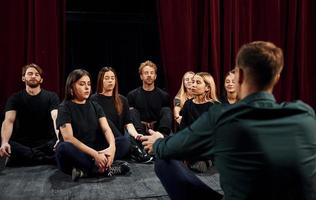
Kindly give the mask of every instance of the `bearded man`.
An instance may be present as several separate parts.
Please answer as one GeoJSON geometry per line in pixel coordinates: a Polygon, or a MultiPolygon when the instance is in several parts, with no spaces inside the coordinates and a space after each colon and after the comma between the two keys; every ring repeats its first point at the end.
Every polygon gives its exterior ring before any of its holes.
{"type": "Polygon", "coordinates": [[[170,107],[170,98],[168,93],[161,89],[155,86],[155,81],[157,77],[157,68],[156,64],[148,60],[140,64],[139,71],[140,78],[142,82],[142,86],[135,89],[129,92],[127,96],[128,101],[130,108],[130,112],[132,121],[136,129],[139,133],[147,135],[149,129],[158,130],[165,135],[169,135],[171,131],[172,123],[172,113],[170,107]]]}
{"type": "Polygon", "coordinates": [[[59,99],[56,93],[45,90],[41,88],[43,71],[37,64],[27,64],[22,69],[22,80],[25,84],[25,89],[12,95],[8,100],[5,107],[5,118],[2,124],[1,133],[0,164],[0,170],[4,168],[7,162],[11,166],[25,166],[43,164],[54,164],[54,153],[53,149],[57,139],[57,134],[58,132],[55,127],[55,121],[57,117],[57,108],[59,104],[59,99]]]}

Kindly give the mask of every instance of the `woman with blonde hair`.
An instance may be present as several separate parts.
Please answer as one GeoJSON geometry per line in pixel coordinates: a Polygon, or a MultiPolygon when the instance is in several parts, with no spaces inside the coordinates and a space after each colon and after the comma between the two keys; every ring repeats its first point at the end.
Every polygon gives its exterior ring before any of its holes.
{"type": "MultiPolygon", "coordinates": [[[[194,96],[193,98],[186,101],[180,113],[182,115],[182,119],[180,125],[180,129],[183,129],[189,126],[200,116],[205,112],[209,110],[209,107],[215,104],[219,103],[216,93],[216,86],[213,77],[209,73],[205,72],[200,72],[193,75],[192,86],[192,93],[194,96]]],[[[194,159],[185,161],[189,168],[197,172],[205,172],[212,166],[211,161],[205,160],[195,160],[194,159]]]]}
{"type": "Polygon", "coordinates": [[[185,102],[189,99],[193,98],[191,87],[192,81],[192,79],[195,74],[193,71],[188,71],[183,75],[182,80],[181,86],[177,94],[174,99],[174,118],[178,125],[180,124],[182,117],[180,114],[180,112],[185,102]]]}
{"type": "Polygon", "coordinates": [[[235,73],[233,69],[226,74],[224,82],[224,91],[223,95],[221,99],[221,103],[228,105],[229,104],[233,104],[237,102],[238,101],[237,96],[237,92],[235,84],[235,79],[234,81],[235,73]]]}
{"type": "Polygon", "coordinates": [[[219,102],[218,98],[216,94],[216,86],[213,77],[207,72],[198,72],[200,73],[196,73],[193,77],[192,84],[192,93],[194,97],[193,98],[186,101],[180,113],[182,115],[182,119],[180,125],[180,129],[182,129],[188,126],[192,123],[204,112],[208,110],[209,106],[219,102]]]}

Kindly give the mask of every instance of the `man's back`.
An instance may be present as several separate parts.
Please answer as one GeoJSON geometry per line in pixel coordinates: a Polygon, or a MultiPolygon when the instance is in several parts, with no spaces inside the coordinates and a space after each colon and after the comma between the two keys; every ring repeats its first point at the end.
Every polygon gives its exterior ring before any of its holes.
{"type": "Polygon", "coordinates": [[[221,175],[221,182],[225,195],[225,199],[315,199],[316,177],[316,124],[314,111],[304,103],[300,102],[285,104],[276,104],[273,96],[266,93],[257,93],[246,98],[236,105],[223,112],[219,117],[214,131],[215,135],[215,147],[211,150],[215,160],[215,165],[218,169],[221,175]]]}

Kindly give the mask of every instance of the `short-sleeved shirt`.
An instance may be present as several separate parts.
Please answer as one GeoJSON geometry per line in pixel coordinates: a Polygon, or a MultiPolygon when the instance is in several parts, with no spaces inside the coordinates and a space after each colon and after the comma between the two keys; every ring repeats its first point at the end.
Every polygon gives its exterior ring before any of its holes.
{"type": "Polygon", "coordinates": [[[129,112],[129,105],[127,100],[124,96],[120,95],[118,96],[121,100],[123,108],[121,114],[118,113],[115,107],[114,97],[112,96],[106,96],[99,94],[93,94],[90,98],[90,100],[97,102],[103,109],[104,112],[107,119],[112,121],[113,123],[118,129],[121,133],[124,133],[124,126],[130,123],[132,123],[129,112]]]}
{"type": "Polygon", "coordinates": [[[180,114],[182,117],[180,125],[180,129],[186,128],[187,127],[193,123],[199,116],[208,111],[210,106],[214,105],[214,103],[212,102],[206,102],[202,104],[197,104],[193,102],[193,99],[190,99],[186,101],[181,111],[180,110],[180,114]]]}
{"type": "Polygon", "coordinates": [[[56,138],[53,121],[51,115],[51,111],[57,108],[59,103],[59,99],[56,93],[41,89],[40,93],[34,96],[30,95],[24,90],[21,91],[12,95],[8,100],[5,107],[5,112],[10,111],[16,111],[16,119],[14,124],[14,128],[11,140],[18,142],[24,145],[32,147],[40,145],[52,139],[56,138]]]}
{"type": "Polygon", "coordinates": [[[220,182],[227,200],[260,199],[315,199],[316,195],[316,122],[314,109],[300,101],[277,104],[272,94],[264,92],[259,92],[250,95],[233,105],[229,106],[223,106],[219,104],[210,107],[209,111],[205,113],[191,125],[171,137],[164,139],[158,139],[153,146],[156,158],[169,159],[184,159],[188,157],[203,158],[214,158],[214,162],[220,174],[220,182]]]}
{"type": "Polygon", "coordinates": [[[78,104],[71,101],[66,100],[61,103],[58,108],[58,115],[57,119],[56,124],[58,128],[66,123],[70,123],[72,127],[74,137],[91,148],[98,149],[100,144],[104,144],[105,138],[104,134],[102,132],[99,121],[100,118],[105,117],[104,113],[100,105],[94,102],[87,100],[85,104],[78,104]]]}
{"type": "Polygon", "coordinates": [[[146,91],[141,87],[139,87],[135,89],[128,93],[127,97],[129,105],[129,106],[134,108],[138,110],[141,116],[141,120],[146,122],[159,121],[159,117],[162,107],[169,107],[170,109],[170,98],[168,93],[157,87],[153,88],[155,89],[151,91],[146,91]]]}

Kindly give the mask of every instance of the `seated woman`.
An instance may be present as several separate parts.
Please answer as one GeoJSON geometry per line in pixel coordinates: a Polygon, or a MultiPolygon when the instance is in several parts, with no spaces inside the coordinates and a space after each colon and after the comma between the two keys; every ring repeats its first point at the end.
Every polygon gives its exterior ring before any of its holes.
{"type": "Polygon", "coordinates": [[[233,104],[237,102],[237,93],[235,83],[235,79],[234,81],[235,75],[233,70],[232,70],[228,72],[225,77],[224,88],[225,90],[223,94],[221,99],[221,103],[226,104],[226,105],[233,104]]]}
{"type": "Polygon", "coordinates": [[[143,147],[141,143],[136,140],[142,136],[142,135],[137,132],[130,118],[128,102],[126,98],[118,93],[118,81],[117,76],[114,69],[110,67],[103,67],[99,72],[98,77],[96,94],[93,94],[90,99],[98,103],[102,107],[105,114],[107,118],[111,128],[117,141],[119,140],[121,142],[116,142],[117,146],[117,149],[126,149],[123,154],[118,157],[119,159],[126,156],[128,153],[128,148],[131,140],[130,154],[133,159],[139,162],[145,163],[150,162],[153,158],[147,154],[143,147]],[[127,128],[127,134],[124,134],[127,128]],[[129,140],[128,134],[131,135],[129,140]]]}
{"type": "Polygon", "coordinates": [[[67,174],[72,174],[72,178],[75,182],[79,177],[101,175],[110,176],[118,174],[126,174],[130,169],[126,162],[119,162],[113,163],[116,150],[115,139],[102,109],[97,103],[88,100],[91,90],[90,74],[86,71],[82,69],[76,69],[70,73],[67,79],[65,89],[65,100],[60,104],[58,109],[57,124],[61,134],[60,138],[61,142],[56,146],[56,155],[57,165],[59,169],[67,174]]]}
{"type": "MultiPolygon", "coordinates": [[[[183,129],[189,126],[201,115],[205,112],[208,111],[209,107],[215,104],[219,103],[216,93],[216,88],[215,83],[213,77],[209,73],[205,72],[200,72],[193,75],[192,88],[192,93],[194,96],[193,98],[186,101],[181,111],[182,119],[180,125],[180,129],[183,129]]],[[[186,161],[188,166],[188,167],[195,171],[200,172],[205,172],[211,165],[210,161],[205,160],[201,161],[197,161],[196,159],[186,161]]]]}
{"type": "Polygon", "coordinates": [[[180,112],[185,102],[189,99],[193,98],[191,87],[192,79],[195,73],[191,71],[188,71],[183,75],[182,80],[181,86],[177,94],[174,99],[174,118],[178,125],[180,124],[182,117],[180,114],[180,112]]]}

